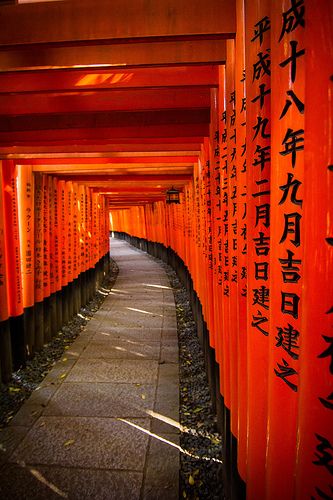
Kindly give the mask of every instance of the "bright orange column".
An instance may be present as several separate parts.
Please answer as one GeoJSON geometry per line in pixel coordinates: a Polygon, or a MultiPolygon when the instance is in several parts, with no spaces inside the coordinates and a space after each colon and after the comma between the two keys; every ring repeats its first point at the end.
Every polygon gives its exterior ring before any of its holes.
{"type": "Polygon", "coordinates": [[[9,312],[7,290],[7,265],[5,251],[5,222],[3,193],[3,183],[2,168],[0,168],[0,322],[6,321],[9,316],[9,312]]]}
{"type": "Polygon", "coordinates": [[[270,288],[269,262],[270,242],[270,176],[271,155],[270,146],[270,94],[271,90],[270,45],[270,0],[245,0],[246,40],[246,123],[247,217],[248,286],[247,313],[247,371],[248,375],[247,414],[248,434],[247,447],[247,496],[249,500],[265,499],[267,404],[268,374],[268,344],[270,288]]]}
{"type": "Polygon", "coordinates": [[[290,1],[280,0],[272,3],[271,20],[272,119],[271,124],[272,144],[271,199],[271,245],[270,256],[271,290],[269,350],[269,374],[267,465],[267,497],[293,498],[295,493],[294,479],[296,454],[299,374],[299,359],[301,336],[302,290],[303,234],[304,133],[304,50],[305,46],[304,29],[304,6],[291,7],[290,1]],[[281,422],[283,422],[283,439],[281,439],[281,422]],[[295,18],[295,8],[299,16],[295,18]]]}
{"type": "Polygon", "coordinates": [[[226,78],[226,69],[223,67],[219,67],[219,77],[220,89],[219,102],[220,126],[221,145],[220,152],[221,190],[222,220],[222,281],[221,314],[222,320],[221,324],[222,332],[222,347],[221,352],[222,366],[220,370],[220,382],[225,406],[230,410],[230,362],[229,315],[230,279],[229,252],[229,243],[228,239],[229,229],[229,191],[228,193],[229,182],[228,177],[229,173],[228,166],[228,135],[229,129],[227,121],[227,95],[228,97],[226,78]]]}
{"type": "Polygon", "coordinates": [[[67,286],[68,282],[67,264],[68,258],[68,238],[67,215],[66,190],[66,182],[62,180],[58,182],[58,212],[59,222],[59,247],[60,259],[61,267],[60,265],[61,272],[60,276],[61,280],[61,286],[63,287],[67,286]]]}
{"type": "Polygon", "coordinates": [[[23,312],[23,298],[22,285],[21,262],[19,230],[19,213],[17,193],[17,167],[13,161],[9,160],[2,162],[3,196],[5,229],[5,247],[7,267],[7,288],[9,312],[9,316],[14,317],[21,315],[23,312]]]}
{"type": "Polygon", "coordinates": [[[296,500],[307,498],[333,498],[333,361],[333,282],[332,278],[333,262],[333,147],[332,138],[333,116],[332,112],[333,74],[333,52],[332,48],[333,18],[333,3],[322,0],[310,0],[306,3],[305,20],[306,31],[305,40],[306,45],[305,62],[305,108],[304,143],[305,147],[304,200],[304,217],[303,236],[304,242],[303,301],[301,329],[299,371],[300,375],[299,392],[298,443],[296,466],[296,500]]]}
{"type": "Polygon", "coordinates": [[[53,261],[54,287],[54,291],[57,292],[61,290],[61,269],[60,230],[60,208],[59,210],[60,197],[59,196],[60,192],[58,188],[58,182],[55,177],[53,180],[53,203],[54,207],[53,222],[53,227],[51,231],[51,240],[53,247],[53,261]]]}
{"type": "Polygon", "coordinates": [[[32,166],[28,165],[18,165],[18,194],[20,202],[18,206],[19,212],[19,220],[20,242],[22,278],[23,306],[25,308],[34,306],[34,246],[34,184],[33,179],[32,166]]]}
{"type": "Polygon", "coordinates": [[[224,295],[225,286],[229,283],[225,283],[227,275],[225,273],[225,260],[226,256],[225,247],[225,237],[226,239],[225,224],[227,223],[228,213],[227,178],[227,146],[225,88],[225,66],[219,66],[218,82],[219,86],[218,100],[219,130],[219,171],[220,177],[219,181],[220,189],[220,222],[218,232],[219,235],[218,244],[219,251],[218,256],[218,272],[219,276],[218,281],[218,292],[220,307],[220,339],[218,355],[218,360],[220,367],[220,388],[223,398],[225,394],[225,380],[224,375],[226,359],[224,353],[225,346],[226,318],[224,312],[226,310],[227,302],[224,295]]]}
{"type": "Polygon", "coordinates": [[[236,123],[235,68],[235,40],[227,40],[226,82],[227,137],[228,171],[228,241],[229,292],[226,297],[228,300],[228,316],[227,335],[229,335],[230,380],[230,400],[231,422],[231,432],[236,438],[238,435],[238,327],[238,309],[237,305],[238,293],[238,231],[237,196],[238,191],[237,178],[236,123]]]}
{"type": "Polygon", "coordinates": [[[43,175],[42,185],[43,193],[43,292],[44,298],[49,297],[51,292],[50,285],[50,207],[49,184],[49,179],[47,175],[43,175]]]}
{"type": "Polygon", "coordinates": [[[236,150],[237,172],[237,261],[238,272],[237,282],[238,354],[237,358],[238,402],[238,471],[243,480],[246,481],[247,455],[247,333],[247,208],[246,185],[246,100],[245,77],[245,11],[244,0],[238,0],[236,4],[237,12],[237,27],[235,45],[236,54],[235,61],[236,128],[236,150]]]}

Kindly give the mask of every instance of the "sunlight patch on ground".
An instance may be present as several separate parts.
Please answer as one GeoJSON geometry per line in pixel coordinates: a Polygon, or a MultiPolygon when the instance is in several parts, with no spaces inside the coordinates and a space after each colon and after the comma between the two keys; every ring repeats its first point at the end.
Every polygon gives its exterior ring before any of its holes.
{"type": "Polygon", "coordinates": [[[147,314],[149,315],[163,317],[163,315],[155,313],[154,313],[147,311],[134,308],[128,307],[126,309],[136,312],[139,312],[143,314],[147,314]]]}
{"type": "Polygon", "coordinates": [[[146,429],[134,423],[122,418],[117,418],[117,420],[121,421],[152,437],[173,447],[179,450],[180,452],[198,460],[210,461],[217,462],[222,464],[224,462],[223,461],[214,457],[199,456],[191,453],[180,446],[154,433],[153,433],[146,429]]]}
{"type": "Polygon", "coordinates": [[[55,486],[55,485],[47,480],[38,470],[31,468],[30,473],[38,480],[43,484],[46,486],[59,496],[63,498],[68,498],[68,495],[55,486]]]}
{"type": "Polygon", "coordinates": [[[150,287],[160,288],[161,289],[165,289],[172,290],[172,288],[167,286],[153,284],[149,284],[143,283],[142,285],[150,287]]]}

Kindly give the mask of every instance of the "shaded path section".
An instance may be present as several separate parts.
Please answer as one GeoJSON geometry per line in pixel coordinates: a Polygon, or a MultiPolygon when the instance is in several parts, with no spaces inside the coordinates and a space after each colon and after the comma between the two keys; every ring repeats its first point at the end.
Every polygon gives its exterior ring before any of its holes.
{"type": "Polygon", "coordinates": [[[177,499],[179,470],[179,432],[178,428],[179,400],[178,344],[174,296],[163,268],[149,256],[119,240],[111,240],[112,255],[119,267],[119,273],[114,287],[85,329],[13,419],[11,425],[0,433],[0,498],[57,499],[61,498],[82,499],[177,499]]]}

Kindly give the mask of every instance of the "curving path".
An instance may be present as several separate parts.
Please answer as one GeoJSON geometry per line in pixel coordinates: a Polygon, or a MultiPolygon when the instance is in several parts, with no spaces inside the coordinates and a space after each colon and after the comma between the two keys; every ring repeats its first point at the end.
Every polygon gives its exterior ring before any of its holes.
{"type": "Polygon", "coordinates": [[[111,242],[111,254],[119,266],[119,274],[113,289],[80,336],[52,370],[14,418],[10,426],[0,433],[0,498],[21,499],[92,499],[97,500],[178,499],[179,446],[178,414],[179,410],[178,359],[178,347],[174,298],[166,275],[161,266],[148,255],[114,238],[111,242]]]}

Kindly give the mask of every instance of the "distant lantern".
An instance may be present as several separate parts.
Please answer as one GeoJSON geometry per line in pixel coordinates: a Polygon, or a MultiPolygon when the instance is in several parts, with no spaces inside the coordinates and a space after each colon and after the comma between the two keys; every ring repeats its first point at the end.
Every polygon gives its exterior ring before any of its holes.
{"type": "Polygon", "coordinates": [[[180,191],[173,187],[166,192],[167,196],[166,203],[169,204],[176,203],[174,204],[179,204],[180,202],[180,191]]]}

